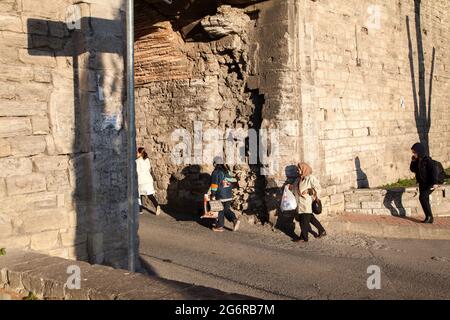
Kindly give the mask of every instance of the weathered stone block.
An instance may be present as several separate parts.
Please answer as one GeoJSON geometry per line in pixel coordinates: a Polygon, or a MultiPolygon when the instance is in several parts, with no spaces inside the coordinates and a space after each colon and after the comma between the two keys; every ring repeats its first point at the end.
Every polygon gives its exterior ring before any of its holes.
{"type": "Polygon", "coordinates": [[[8,15],[0,15],[0,30],[3,31],[22,32],[22,22],[20,16],[8,15]]]}
{"type": "Polygon", "coordinates": [[[36,135],[44,135],[49,133],[50,131],[48,118],[45,116],[35,116],[31,118],[31,119],[33,134],[36,135]]]}
{"type": "MultiPolygon", "coordinates": [[[[28,38],[27,34],[23,33],[0,31],[0,47],[5,48],[9,48],[9,53],[10,52],[13,51],[17,56],[18,54],[18,50],[14,50],[11,48],[27,48],[28,38]]],[[[3,49],[2,54],[2,55],[8,52],[8,51],[4,50],[3,49]]]]}
{"type": "Polygon", "coordinates": [[[45,137],[41,136],[30,136],[26,137],[17,137],[9,139],[11,146],[13,156],[30,156],[40,154],[45,152],[46,148],[46,142],[45,137]]]}
{"type": "Polygon", "coordinates": [[[330,204],[332,205],[341,204],[345,202],[344,195],[342,194],[337,194],[335,195],[331,195],[330,198],[330,204]]]}
{"type": "Polygon", "coordinates": [[[58,241],[59,231],[48,231],[46,232],[42,232],[35,234],[31,236],[31,248],[32,250],[41,251],[47,251],[51,249],[56,248],[58,245],[58,241]]]}
{"type": "Polygon", "coordinates": [[[13,230],[11,220],[8,216],[2,215],[0,213],[0,238],[4,238],[8,237],[12,234],[13,230]]]}
{"type": "Polygon", "coordinates": [[[346,210],[349,209],[361,209],[361,203],[357,201],[355,201],[351,202],[346,200],[345,205],[346,210]]]}
{"type": "Polygon", "coordinates": [[[19,60],[25,64],[30,65],[35,65],[48,67],[53,68],[57,67],[56,66],[56,62],[55,58],[51,53],[46,51],[36,50],[20,49],[19,52],[19,60]]]}
{"type": "Polygon", "coordinates": [[[6,159],[0,159],[0,178],[3,177],[3,178],[11,176],[20,175],[26,175],[31,174],[32,170],[32,164],[31,159],[26,158],[16,159],[8,158],[4,158],[6,159]]]}
{"type": "Polygon", "coordinates": [[[7,137],[12,137],[28,135],[32,133],[31,124],[30,120],[27,118],[0,118],[0,138],[7,137]]]}
{"type": "Polygon", "coordinates": [[[71,190],[72,189],[69,182],[69,176],[67,171],[55,171],[47,175],[46,180],[47,178],[47,190],[52,191],[58,191],[58,192],[62,191],[71,190]]]}
{"type": "Polygon", "coordinates": [[[47,190],[46,189],[46,182],[45,175],[38,173],[34,173],[24,176],[13,176],[6,178],[7,191],[9,195],[13,195],[33,193],[47,190]]]}
{"type": "Polygon", "coordinates": [[[365,202],[365,201],[361,203],[362,208],[365,209],[381,209],[382,205],[382,203],[380,202],[365,202]]]}
{"type": "Polygon", "coordinates": [[[11,148],[8,140],[6,139],[0,139],[0,158],[2,157],[6,157],[11,155],[11,148]]]}
{"type": "Polygon", "coordinates": [[[15,100],[5,100],[0,102],[0,117],[11,117],[34,116],[44,116],[47,111],[47,103],[45,102],[20,101],[15,100]]]}
{"type": "Polygon", "coordinates": [[[33,162],[34,165],[37,171],[42,172],[57,171],[66,170],[68,167],[69,156],[37,156],[32,158],[33,162]]]}
{"type": "Polygon", "coordinates": [[[6,189],[6,185],[5,180],[4,178],[0,178],[0,199],[1,199],[5,198],[7,194],[6,189]]]}
{"type": "Polygon", "coordinates": [[[27,81],[33,80],[34,74],[34,73],[32,68],[28,66],[12,65],[3,65],[1,69],[0,70],[0,78],[3,80],[14,81],[16,82],[27,81]]]}
{"type": "Polygon", "coordinates": [[[64,0],[41,1],[29,0],[22,0],[22,9],[24,13],[29,15],[49,18],[53,18],[60,17],[61,14],[64,14],[67,7],[71,2],[64,0]]]}
{"type": "Polygon", "coordinates": [[[16,236],[2,238],[1,242],[3,247],[14,249],[15,248],[28,248],[30,243],[30,238],[32,237],[28,235],[22,236],[18,236],[14,235],[16,236]]]}
{"type": "Polygon", "coordinates": [[[57,154],[68,154],[73,152],[74,148],[73,148],[75,140],[75,122],[73,94],[72,92],[57,91],[52,93],[50,100],[50,124],[55,146],[55,150],[57,154]]]}
{"type": "Polygon", "coordinates": [[[51,73],[48,68],[38,68],[34,70],[34,81],[44,83],[50,83],[52,82],[52,78],[51,73]]]}
{"type": "Polygon", "coordinates": [[[69,218],[68,214],[64,210],[56,209],[48,209],[46,210],[36,210],[32,212],[26,212],[21,214],[20,218],[23,222],[21,229],[26,233],[36,233],[44,231],[52,231],[69,228],[69,218]]]}
{"type": "Polygon", "coordinates": [[[26,212],[29,208],[33,208],[33,210],[41,210],[55,208],[58,206],[57,195],[51,192],[43,192],[41,193],[29,194],[10,196],[4,199],[0,200],[0,207],[2,208],[2,212],[15,214],[16,213],[26,212]]]}

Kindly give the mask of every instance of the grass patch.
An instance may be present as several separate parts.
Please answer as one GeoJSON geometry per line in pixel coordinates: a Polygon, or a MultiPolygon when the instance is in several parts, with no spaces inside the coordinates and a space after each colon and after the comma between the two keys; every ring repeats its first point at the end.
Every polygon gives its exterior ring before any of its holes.
{"type": "MultiPolygon", "coordinates": [[[[381,189],[392,190],[390,189],[405,188],[418,187],[418,185],[415,178],[411,179],[402,179],[398,181],[395,183],[386,185],[381,187],[381,189]]],[[[445,184],[450,184],[450,167],[445,170],[447,176],[445,180],[445,184]]]]}
{"type": "Polygon", "coordinates": [[[400,180],[395,183],[386,185],[381,187],[382,189],[391,190],[389,189],[404,188],[417,187],[418,185],[416,181],[416,179],[403,179],[401,180],[400,180]]]}
{"type": "Polygon", "coordinates": [[[6,249],[4,248],[0,248],[0,256],[2,256],[6,255],[6,249]]]}
{"type": "Polygon", "coordinates": [[[23,298],[23,300],[39,300],[36,295],[33,292],[29,292],[28,296],[23,298]]]}

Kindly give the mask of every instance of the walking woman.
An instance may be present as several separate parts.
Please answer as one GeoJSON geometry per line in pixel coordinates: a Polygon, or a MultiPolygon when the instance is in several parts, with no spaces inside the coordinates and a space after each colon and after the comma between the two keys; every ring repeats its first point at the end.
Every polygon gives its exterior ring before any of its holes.
{"type": "Polygon", "coordinates": [[[142,214],[143,205],[144,197],[147,197],[153,204],[156,210],[155,214],[158,215],[160,214],[160,207],[154,195],[155,194],[154,183],[153,178],[151,174],[151,164],[147,153],[143,147],[138,148],[136,163],[138,182],[139,201],[140,209],[140,213],[142,214]]]}
{"type": "Polygon", "coordinates": [[[419,199],[424,212],[426,217],[423,223],[432,224],[434,220],[430,203],[430,196],[433,191],[438,187],[436,184],[437,178],[433,169],[432,159],[427,155],[425,146],[420,143],[415,143],[411,149],[413,154],[412,159],[410,166],[410,170],[415,173],[417,182],[419,185],[419,199]]]}
{"type": "Polygon", "coordinates": [[[224,228],[225,218],[229,221],[233,223],[233,231],[237,231],[239,227],[240,223],[235,214],[231,209],[233,183],[237,180],[233,178],[227,165],[223,164],[223,159],[220,157],[214,157],[214,170],[211,177],[211,200],[219,200],[222,202],[224,209],[219,212],[217,221],[216,226],[214,226],[212,230],[216,232],[223,232],[224,228]]]}
{"type": "Polygon", "coordinates": [[[312,204],[314,199],[319,197],[320,190],[321,188],[318,179],[312,175],[312,169],[307,163],[301,163],[297,165],[299,176],[292,187],[293,192],[297,199],[298,207],[298,211],[301,229],[301,234],[299,238],[294,241],[297,242],[308,242],[308,237],[309,233],[313,234],[316,238],[321,238],[327,235],[324,228],[312,212],[312,204]],[[311,224],[318,229],[318,234],[311,229],[311,224]]]}

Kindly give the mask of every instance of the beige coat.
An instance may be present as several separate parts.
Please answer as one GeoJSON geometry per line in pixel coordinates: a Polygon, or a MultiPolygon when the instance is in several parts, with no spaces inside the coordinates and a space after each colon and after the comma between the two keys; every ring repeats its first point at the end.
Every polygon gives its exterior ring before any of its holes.
{"type": "Polygon", "coordinates": [[[299,214],[312,214],[312,204],[314,197],[308,194],[308,190],[313,188],[316,192],[318,197],[320,198],[320,194],[321,188],[319,181],[315,176],[311,175],[304,178],[300,181],[300,178],[297,179],[294,184],[293,192],[297,199],[298,206],[297,209],[299,214]],[[301,193],[304,196],[300,196],[301,193]],[[300,192],[298,191],[300,187],[300,192]]]}

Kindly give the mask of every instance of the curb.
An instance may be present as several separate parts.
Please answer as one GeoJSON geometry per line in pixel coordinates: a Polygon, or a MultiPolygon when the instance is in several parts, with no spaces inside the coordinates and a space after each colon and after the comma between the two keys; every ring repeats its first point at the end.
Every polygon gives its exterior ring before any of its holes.
{"type": "Polygon", "coordinates": [[[450,229],[446,228],[427,228],[419,225],[417,226],[400,226],[385,224],[376,224],[341,221],[326,221],[324,224],[328,230],[338,233],[345,233],[362,234],[370,236],[382,238],[405,239],[437,240],[450,240],[450,229]]]}
{"type": "Polygon", "coordinates": [[[68,260],[56,257],[52,257],[30,251],[11,250],[5,255],[0,257],[0,287],[18,293],[27,293],[31,292],[39,299],[72,300],[255,300],[252,297],[228,293],[215,289],[164,279],[154,276],[148,276],[140,274],[98,265],[91,265],[85,262],[68,260]],[[69,289],[67,285],[69,278],[72,274],[68,268],[74,266],[80,270],[80,285],[78,289],[69,289]]]}

